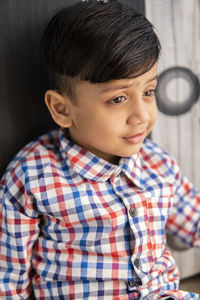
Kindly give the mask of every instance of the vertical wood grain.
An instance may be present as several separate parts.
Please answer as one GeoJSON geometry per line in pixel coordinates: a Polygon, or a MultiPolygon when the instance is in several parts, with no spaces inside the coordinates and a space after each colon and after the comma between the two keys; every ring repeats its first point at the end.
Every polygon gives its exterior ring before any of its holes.
{"type": "MultiPolygon", "coordinates": [[[[188,68],[196,75],[200,75],[200,57],[199,53],[200,45],[200,13],[199,0],[175,0],[177,1],[169,0],[164,1],[158,0],[147,0],[145,3],[147,17],[152,21],[160,38],[162,47],[162,55],[160,60],[159,71],[161,72],[169,67],[180,66],[188,68]]],[[[152,132],[152,138],[173,155],[181,166],[183,173],[194,183],[196,187],[200,188],[200,169],[197,164],[200,160],[200,127],[199,123],[200,117],[200,102],[198,101],[189,112],[179,116],[168,116],[160,112],[157,123],[152,132]]],[[[175,101],[179,103],[181,96],[188,92],[182,86],[179,96],[175,97],[175,101]]]]}
{"type": "MultiPolygon", "coordinates": [[[[162,54],[159,67],[159,72],[171,67],[180,66],[188,68],[199,77],[200,71],[200,0],[164,0],[145,0],[146,17],[154,24],[157,33],[161,41],[162,49],[162,54]]],[[[198,189],[200,189],[200,102],[198,98],[198,101],[189,112],[179,116],[168,116],[160,112],[157,123],[152,132],[152,139],[174,156],[180,165],[183,173],[191,180],[198,189]]],[[[199,249],[192,249],[181,252],[175,251],[173,252],[180,269],[182,277],[186,277],[200,271],[200,265],[194,262],[200,261],[200,253],[199,249]],[[186,259],[191,263],[185,265],[186,259]]],[[[172,91],[176,96],[174,100],[178,103],[183,95],[188,92],[183,87],[177,94],[177,90],[172,91]]]]}

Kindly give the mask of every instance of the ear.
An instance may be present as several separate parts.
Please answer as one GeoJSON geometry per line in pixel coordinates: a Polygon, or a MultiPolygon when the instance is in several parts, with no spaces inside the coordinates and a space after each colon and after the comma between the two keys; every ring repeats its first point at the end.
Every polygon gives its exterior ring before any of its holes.
{"type": "Polygon", "coordinates": [[[50,113],[54,121],[60,126],[66,128],[68,128],[72,126],[72,119],[70,113],[69,105],[69,101],[71,101],[67,96],[65,97],[57,92],[53,90],[47,90],[45,94],[45,102],[50,113]]]}

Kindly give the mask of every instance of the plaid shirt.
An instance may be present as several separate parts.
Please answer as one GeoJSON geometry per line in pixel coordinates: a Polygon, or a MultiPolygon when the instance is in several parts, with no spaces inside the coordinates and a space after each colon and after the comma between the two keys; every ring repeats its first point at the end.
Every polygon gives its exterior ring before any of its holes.
{"type": "Polygon", "coordinates": [[[7,171],[1,181],[0,200],[0,299],[28,299],[32,287],[36,299],[122,299],[169,299],[200,299],[198,295],[187,292],[178,291],[179,276],[174,261],[165,243],[165,230],[175,234],[190,246],[200,246],[200,197],[186,178],[182,176],[177,165],[171,157],[151,141],[145,140],[139,153],[129,158],[121,158],[118,165],[113,165],[97,157],[69,141],[60,129],[49,133],[32,142],[22,149],[8,167],[7,171]]]}

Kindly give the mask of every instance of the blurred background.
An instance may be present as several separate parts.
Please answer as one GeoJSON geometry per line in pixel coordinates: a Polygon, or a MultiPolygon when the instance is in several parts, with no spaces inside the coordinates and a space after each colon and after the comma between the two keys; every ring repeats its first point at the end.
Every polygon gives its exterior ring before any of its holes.
{"type": "MultiPolygon", "coordinates": [[[[158,119],[151,136],[153,140],[175,157],[181,167],[183,174],[187,176],[194,184],[196,188],[200,189],[200,100],[199,96],[200,54],[200,0],[179,0],[173,1],[167,0],[163,1],[159,0],[145,0],[145,13],[147,17],[154,25],[161,42],[162,49],[162,53],[159,66],[159,75],[157,95],[157,101],[159,109],[158,119]]],[[[169,242],[171,246],[179,251],[173,250],[173,254],[178,264],[182,278],[187,278],[195,274],[200,272],[200,249],[194,249],[184,250],[184,247],[179,242],[171,238],[169,242]]],[[[198,290],[200,293],[200,276],[198,279],[198,290]]],[[[194,277],[190,282],[195,281],[194,277]]]]}

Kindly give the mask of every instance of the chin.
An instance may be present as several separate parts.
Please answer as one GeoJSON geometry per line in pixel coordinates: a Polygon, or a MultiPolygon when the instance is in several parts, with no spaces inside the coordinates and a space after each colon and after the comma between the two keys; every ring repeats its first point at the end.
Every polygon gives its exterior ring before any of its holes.
{"type": "Polygon", "coordinates": [[[141,144],[136,150],[132,151],[127,151],[127,152],[122,154],[121,157],[126,157],[127,158],[137,154],[140,150],[141,148],[141,144]]]}
{"type": "Polygon", "coordinates": [[[143,142],[135,146],[133,151],[130,151],[130,155],[128,156],[136,155],[140,150],[142,146],[143,142]]]}

